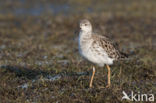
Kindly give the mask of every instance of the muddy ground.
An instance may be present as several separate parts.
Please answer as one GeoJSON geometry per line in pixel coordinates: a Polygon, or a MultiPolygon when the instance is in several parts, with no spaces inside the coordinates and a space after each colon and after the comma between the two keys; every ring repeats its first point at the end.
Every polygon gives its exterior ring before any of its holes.
{"type": "MultiPolygon", "coordinates": [[[[62,11],[63,13],[57,12],[42,12],[36,13],[28,11],[37,3],[42,4],[57,4],[59,8],[59,3],[50,1],[42,1],[26,2],[22,5],[20,1],[13,2],[6,0],[6,2],[1,1],[0,14],[0,103],[75,103],[134,103],[131,101],[121,100],[123,95],[122,92],[125,91],[128,95],[132,91],[138,94],[142,94],[146,93],[155,95],[156,91],[156,13],[156,2],[153,0],[144,1],[146,0],[131,1],[123,2],[124,1],[110,2],[106,0],[104,2],[90,2],[86,0],[86,2],[80,0],[79,2],[69,0],[67,5],[78,5],[70,12],[66,11],[62,11]],[[77,42],[78,32],[78,25],[79,19],[88,18],[93,24],[94,31],[99,32],[103,35],[105,35],[114,41],[118,43],[119,49],[129,55],[129,59],[124,61],[116,61],[111,67],[111,81],[112,85],[111,88],[100,88],[101,86],[105,87],[107,82],[107,69],[105,68],[96,67],[96,72],[93,84],[93,88],[88,87],[90,78],[92,73],[92,65],[82,58],[80,56],[78,52],[78,46],[77,42]],[[24,7],[23,11],[16,12],[16,10],[24,7]],[[96,3],[92,9],[89,5],[93,5],[96,3]],[[83,5],[81,9],[77,7],[83,5]],[[30,9],[26,12],[25,12],[26,8],[30,9]]],[[[60,5],[64,4],[66,1],[61,1],[60,5]]],[[[69,10],[74,6],[68,6],[69,10]]],[[[49,7],[44,10],[49,10],[49,7]]]]}

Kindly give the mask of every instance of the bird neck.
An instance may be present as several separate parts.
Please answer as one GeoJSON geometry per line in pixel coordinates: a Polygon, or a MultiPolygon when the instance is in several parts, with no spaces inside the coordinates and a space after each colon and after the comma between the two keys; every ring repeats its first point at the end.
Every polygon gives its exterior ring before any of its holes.
{"type": "Polygon", "coordinates": [[[80,36],[86,38],[90,38],[92,35],[92,30],[90,31],[85,31],[81,30],[80,32],[80,36]]]}

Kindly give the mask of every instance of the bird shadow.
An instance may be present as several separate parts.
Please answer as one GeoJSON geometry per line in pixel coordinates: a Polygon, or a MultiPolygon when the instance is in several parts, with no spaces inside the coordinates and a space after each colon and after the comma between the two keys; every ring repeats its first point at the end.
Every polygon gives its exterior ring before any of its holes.
{"type": "Polygon", "coordinates": [[[0,67],[0,68],[5,70],[6,74],[7,72],[14,73],[16,77],[24,77],[28,79],[33,79],[39,75],[48,75],[51,74],[47,72],[49,71],[45,71],[38,69],[39,70],[35,69],[36,70],[25,67],[19,66],[6,65],[3,65],[1,66],[0,67]]]}
{"type": "Polygon", "coordinates": [[[57,73],[54,71],[53,70],[49,71],[38,69],[33,69],[25,67],[19,66],[6,65],[2,65],[1,67],[0,65],[0,69],[6,70],[5,71],[5,73],[14,73],[16,77],[23,77],[31,80],[37,78],[39,76],[47,77],[48,76],[61,75],[62,77],[65,76],[73,77],[78,76],[83,76],[90,75],[90,73],[86,71],[87,72],[78,72],[66,71],[62,71],[58,73],[57,73]]]}

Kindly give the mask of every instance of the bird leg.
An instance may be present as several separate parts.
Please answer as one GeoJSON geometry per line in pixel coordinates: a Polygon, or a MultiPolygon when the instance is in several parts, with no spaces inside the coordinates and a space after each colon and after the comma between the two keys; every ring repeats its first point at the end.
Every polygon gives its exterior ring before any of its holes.
{"type": "Polygon", "coordinates": [[[108,83],[106,87],[109,88],[111,84],[110,79],[110,73],[111,71],[109,65],[106,65],[108,72],[108,83]]]}
{"type": "Polygon", "coordinates": [[[91,89],[93,80],[95,73],[95,67],[93,65],[93,69],[92,76],[91,78],[89,87],[90,87],[91,89]]]}

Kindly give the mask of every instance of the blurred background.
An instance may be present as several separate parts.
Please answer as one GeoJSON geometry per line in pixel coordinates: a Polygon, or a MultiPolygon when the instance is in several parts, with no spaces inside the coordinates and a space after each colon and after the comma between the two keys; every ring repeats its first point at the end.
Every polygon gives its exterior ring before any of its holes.
{"type": "Polygon", "coordinates": [[[34,1],[26,0],[13,0],[15,1],[10,0],[6,0],[4,1],[0,1],[1,9],[0,8],[0,13],[4,15],[11,14],[9,15],[24,16],[34,16],[49,15],[53,16],[60,15],[68,16],[73,15],[81,15],[87,13],[87,14],[94,13],[103,13],[101,12],[116,14],[116,13],[120,13],[129,14],[129,15],[134,13],[138,15],[142,15],[141,14],[146,12],[146,15],[154,15],[155,7],[155,0],[148,0],[150,1],[144,0],[127,0],[129,1],[121,0],[115,0],[117,1],[111,0],[101,0],[97,1],[93,0],[81,0],[77,1],[71,0],[59,0],[61,1],[55,0],[32,0],[34,1]]]}
{"type": "Polygon", "coordinates": [[[148,93],[156,93],[156,37],[156,0],[0,0],[0,103],[56,103],[100,103],[98,102],[107,103],[114,103],[124,102],[132,103],[129,101],[121,101],[123,89],[127,93],[135,92],[148,93]],[[89,19],[92,22],[94,30],[118,43],[119,49],[130,55],[129,61],[116,62],[111,66],[112,70],[112,87],[109,89],[100,89],[99,86],[106,86],[107,80],[107,73],[106,69],[97,67],[97,72],[95,75],[95,81],[92,89],[88,89],[88,84],[91,74],[91,68],[92,64],[90,64],[81,58],[78,52],[78,46],[77,39],[79,30],[78,25],[78,21],[85,18],[89,19]]]}

